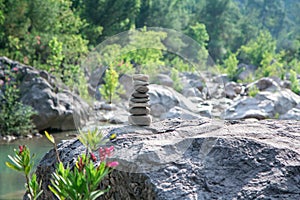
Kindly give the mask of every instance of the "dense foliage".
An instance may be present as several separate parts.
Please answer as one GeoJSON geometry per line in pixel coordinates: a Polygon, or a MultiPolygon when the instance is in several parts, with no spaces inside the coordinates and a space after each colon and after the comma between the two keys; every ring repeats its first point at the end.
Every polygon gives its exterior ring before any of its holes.
{"type": "MultiPolygon", "coordinates": [[[[239,72],[237,65],[242,63],[259,67],[255,76],[248,79],[264,76],[277,76],[283,79],[291,79],[293,92],[299,93],[299,86],[297,76],[300,72],[300,16],[299,11],[300,3],[292,0],[187,0],[183,1],[171,0],[118,0],[114,1],[106,0],[0,0],[0,55],[32,65],[39,69],[44,69],[54,74],[72,89],[74,89],[84,96],[88,96],[84,72],[80,67],[80,62],[87,54],[91,50],[107,38],[123,31],[146,27],[161,27],[173,29],[183,32],[197,41],[203,50],[201,54],[195,53],[196,57],[201,56],[205,57],[209,54],[223,72],[229,73],[229,79],[236,80],[239,72]]],[[[188,68],[181,59],[165,51],[165,45],[172,45],[179,52],[186,52],[193,48],[185,45],[183,40],[168,41],[165,32],[154,33],[148,32],[143,37],[130,38],[138,42],[152,42],[160,49],[140,49],[128,52],[112,62],[105,60],[101,63],[105,66],[113,66],[118,74],[124,73],[125,66],[142,73],[156,72],[165,66],[175,68],[171,70],[174,81],[178,78],[176,70],[180,72],[188,68]],[[140,68],[141,65],[146,67],[140,68]]],[[[109,61],[113,55],[120,53],[120,46],[112,44],[109,48],[113,51],[107,56],[109,61]]]]}
{"type": "Polygon", "coordinates": [[[15,68],[9,69],[4,70],[5,81],[0,79],[0,91],[4,91],[2,95],[0,92],[0,134],[5,135],[23,136],[29,134],[29,133],[33,134],[34,130],[34,126],[31,120],[32,115],[36,113],[33,110],[30,106],[23,105],[20,101],[20,96],[19,92],[17,78],[18,80],[19,73],[18,68],[14,67],[15,68]]]}
{"type": "Polygon", "coordinates": [[[278,52],[285,49],[285,58],[288,63],[295,59],[299,59],[299,50],[300,44],[298,36],[300,32],[299,24],[300,18],[298,11],[300,7],[300,3],[289,0],[270,1],[266,0],[192,0],[183,1],[169,0],[164,1],[154,0],[119,0],[115,1],[103,0],[18,0],[14,1],[0,0],[0,53],[9,57],[37,67],[53,70],[60,68],[59,74],[66,78],[66,83],[68,78],[75,79],[79,77],[68,77],[74,70],[74,66],[78,65],[80,60],[88,51],[88,47],[95,46],[109,36],[131,29],[147,26],[157,26],[175,29],[186,33],[208,49],[209,53],[215,61],[222,63],[231,52],[235,52],[242,46],[241,50],[240,61],[255,65],[259,65],[262,59],[264,49],[257,49],[266,42],[271,44],[266,45],[272,48],[266,51],[273,50],[275,40],[278,52]],[[263,38],[259,43],[248,43],[258,35],[263,38]],[[202,41],[209,41],[204,45],[202,41]]]}

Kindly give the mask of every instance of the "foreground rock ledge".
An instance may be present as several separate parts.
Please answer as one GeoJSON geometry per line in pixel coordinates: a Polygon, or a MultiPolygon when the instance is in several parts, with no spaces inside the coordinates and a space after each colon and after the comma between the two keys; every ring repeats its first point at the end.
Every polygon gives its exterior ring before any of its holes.
{"type": "MultiPolygon", "coordinates": [[[[102,184],[112,186],[110,192],[100,199],[139,199],[181,200],[218,199],[300,199],[300,121],[277,121],[273,120],[259,121],[242,121],[220,122],[203,119],[199,120],[186,121],[179,119],[172,119],[152,124],[150,127],[143,127],[125,126],[109,129],[108,133],[117,133],[118,137],[113,143],[117,150],[115,157],[121,164],[118,170],[114,171],[102,184]]],[[[54,199],[47,187],[56,162],[53,149],[44,156],[37,169],[38,177],[43,180],[44,193],[41,199],[54,199]]],[[[63,162],[73,165],[77,156],[86,150],[77,139],[65,141],[58,146],[63,162]]]]}

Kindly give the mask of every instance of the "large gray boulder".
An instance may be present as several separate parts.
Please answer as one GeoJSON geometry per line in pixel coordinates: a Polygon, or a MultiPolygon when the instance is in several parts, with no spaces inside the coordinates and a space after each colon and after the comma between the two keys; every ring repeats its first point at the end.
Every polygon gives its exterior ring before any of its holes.
{"type": "MultiPolygon", "coordinates": [[[[265,199],[280,200],[284,199],[295,200],[300,199],[300,125],[298,121],[278,121],[274,120],[258,121],[235,121],[223,123],[219,121],[212,121],[207,119],[191,120],[186,121],[178,119],[173,119],[155,123],[148,127],[123,126],[107,129],[109,134],[116,133],[118,138],[107,145],[114,145],[116,150],[113,160],[118,160],[120,164],[103,182],[104,185],[111,185],[110,191],[99,199],[117,200],[121,199],[128,200],[152,199],[163,200],[196,200],[227,199],[265,199]]],[[[56,163],[54,150],[50,150],[44,157],[39,164],[36,172],[43,185],[44,192],[41,199],[54,199],[47,187],[56,163]]],[[[73,166],[78,155],[85,153],[85,147],[76,139],[65,141],[57,146],[63,163],[73,166]]]]}
{"type": "Polygon", "coordinates": [[[160,116],[176,106],[187,110],[191,112],[197,113],[199,114],[201,109],[194,103],[190,100],[170,87],[159,85],[154,84],[150,84],[149,87],[149,91],[148,93],[150,97],[150,102],[151,114],[156,117],[160,117],[160,116]]]}
{"type": "Polygon", "coordinates": [[[21,102],[32,107],[36,112],[37,114],[33,116],[33,121],[39,131],[47,129],[64,130],[73,130],[85,124],[88,120],[88,115],[89,107],[87,103],[82,100],[79,96],[73,93],[65,86],[57,81],[55,77],[45,71],[41,71],[29,66],[23,65],[17,62],[11,60],[5,57],[0,57],[0,65],[2,70],[10,70],[14,67],[18,73],[18,82],[19,82],[21,102]]]}

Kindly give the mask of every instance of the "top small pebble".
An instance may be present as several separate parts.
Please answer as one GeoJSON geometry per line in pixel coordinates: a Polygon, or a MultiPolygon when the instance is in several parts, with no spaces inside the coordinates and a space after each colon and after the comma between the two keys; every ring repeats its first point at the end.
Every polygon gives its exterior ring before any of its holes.
{"type": "Polygon", "coordinates": [[[133,80],[143,81],[144,82],[148,82],[149,78],[149,76],[148,75],[140,74],[134,74],[133,76],[133,80]]]}

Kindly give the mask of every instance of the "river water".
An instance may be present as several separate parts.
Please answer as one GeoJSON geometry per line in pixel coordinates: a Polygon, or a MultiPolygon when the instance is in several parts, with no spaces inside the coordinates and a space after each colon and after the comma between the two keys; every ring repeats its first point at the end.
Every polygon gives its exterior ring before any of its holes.
{"type": "MultiPolygon", "coordinates": [[[[36,156],[34,160],[36,165],[40,161],[44,154],[50,150],[54,146],[44,137],[39,138],[25,139],[19,139],[10,143],[0,142],[0,200],[5,200],[22,199],[25,190],[24,187],[25,181],[25,177],[21,173],[13,171],[5,165],[5,162],[9,160],[7,156],[10,155],[14,156],[14,149],[18,149],[18,145],[27,145],[30,149],[31,153],[34,153],[36,156]]],[[[63,133],[59,133],[53,134],[57,142],[61,141],[63,139],[71,139],[72,137],[68,135],[74,135],[75,132],[65,132],[63,133]]]]}

